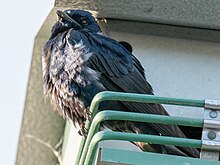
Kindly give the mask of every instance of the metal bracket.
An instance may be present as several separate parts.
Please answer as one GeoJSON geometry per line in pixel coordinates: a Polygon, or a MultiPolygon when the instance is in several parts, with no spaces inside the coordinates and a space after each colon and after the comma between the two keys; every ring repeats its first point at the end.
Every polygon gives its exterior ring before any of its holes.
{"type": "Polygon", "coordinates": [[[202,134],[202,149],[200,154],[200,158],[202,159],[219,160],[220,142],[220,101],[218,100],[214,100],[206,99],[205,101],[204,118],[204,122],[202,134]]]}

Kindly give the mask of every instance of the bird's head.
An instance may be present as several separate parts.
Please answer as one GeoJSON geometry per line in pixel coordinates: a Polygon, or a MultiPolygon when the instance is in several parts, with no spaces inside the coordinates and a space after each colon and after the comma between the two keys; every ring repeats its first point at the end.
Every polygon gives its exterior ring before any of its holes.
{"type": "Polygon", "coordinates": [[[58,20],[53,27],[51,32],[53,33],[51,34],[57,34],[64,31],[69,29],[80,30],[82,29],[93,33],[101,32],[101,30],[91,13],[87,11],[81,10],[67,10],[63,11],[59,10],[56,12],[58,16],[58,20]]]}

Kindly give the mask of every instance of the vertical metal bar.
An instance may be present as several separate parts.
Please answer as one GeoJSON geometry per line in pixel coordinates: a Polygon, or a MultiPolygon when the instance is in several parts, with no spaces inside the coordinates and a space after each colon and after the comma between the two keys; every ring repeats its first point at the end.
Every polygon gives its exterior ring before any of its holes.
{"type": "Polygon", "coordinates": [[[205,101],[204,118],[204,122],[202,134],[202,148],[200,154],[200,158],[202,159],[217,160],[218,162],[220,154],[220,152],[219,154],[220,144],[220,101],[218,100],[214,100],[206,99],[205,101]]]}
{"type": "Polygon", "coordinates": [[[100,122],[102,121],[101,117],[99,121],[99,119],[97,120],[94,121],[96,122],[93,122],[90,128],[91,132],[90,130],[87,137],[87,140],[85,142],[84,147],[81,153],[80,161],[79,161],[78,165],[83,165],[85,160],[88,149],[90,143],[92,138],[97,131],[98,133],[99,126],[100,128],[100,122]]]}
{"type": "MultiPolygon", "coordinates": [[[[96,95],[93,99],[91,104],[90,107],[91,119],[93,119],[93,118],[97,112],[98,111],[99,103],[100,103],[102,99],[98,98],[100,97],[96,95]]],[[[83,165],[83,163],[82,160],[83,162],[82,156],[81,158],[83,152],[84,146],[86,142],[86,139],[84,138],[82,138],[79,149],[77,156],[77,158],[75,162],[76,165],[82,164],[83,165]]],[[[87,120],[85,126],[86,131],[89,130],[91,123],[91,121],[87,120]]]]}
{"type": "Polygon", "coordinates": [[[75,165],[79,165],[79,164],[81,157],[84,146],[86,140],[85,137],[82,137],[79,148],[75,162],[75,165]]]}

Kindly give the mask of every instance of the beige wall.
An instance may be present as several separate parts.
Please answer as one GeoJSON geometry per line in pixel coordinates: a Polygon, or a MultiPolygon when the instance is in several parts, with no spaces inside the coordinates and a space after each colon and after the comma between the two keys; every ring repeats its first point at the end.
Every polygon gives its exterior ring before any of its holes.
{"type": "Polygon", "coordinates": [[[55,21],[55,15],[49,15],[46,22],[44,24],[35,39],[35,43],[34,47],[31,67],[28,86],[24,111],[23,118],[22,127],[20,135],[18,151],[17,154],[16,165],[54,165],[57,163],[57,159],[49,148],[39,142],[39,140],[49,144],[53,147],[56,145],[63,136],[64,129],[65,123],[62,118],[52,111],[52,108],[47,101],[46,102],[43,95],[42,84],[41,56],[42,49],[49,36],[49,29],[51,28],[51,24],[55,21]],[[35,140],[29,137],[34,135],[35,140]]]}
{"type": "MultiPolygon", "coordinates": [[[[145,69],[148,81],[151,83],[155,92],[155,95],[169,97],[174,97],[196,99],[203,99],[207,98],[218,99],[220,98],[220,88],[219,84],[220,80],[220,76],[217,71],[220,70],[220,43],[199,41],[193,40],[173,38],[140,34],[136,34],[121,32],[110,32],[111,36],[119,41],[123,40],[128,42],[134,47],[134,55],[136,55],[141,62],[145,69]]],[[[172,114],[188,116],[201,116],[202,112],[198,110],[193,111],[188,108],[182,110],[170,107],[166,109],[172,113],[172,114]]]]}

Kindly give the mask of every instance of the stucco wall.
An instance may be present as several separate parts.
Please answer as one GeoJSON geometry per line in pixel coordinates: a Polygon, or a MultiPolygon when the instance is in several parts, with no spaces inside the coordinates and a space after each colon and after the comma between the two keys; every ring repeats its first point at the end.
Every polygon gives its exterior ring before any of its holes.
{"type": "Polygon", "coordinates": [[[77,8],[98,11],[99,15],[108,18],[148,22],[176,25],[185,26],[204,28],[215,29],[220,29],[220,16],[219,14],[220,4],[218,0],[199,0],[195,1],[191,0],[132,0],[120,0],[120,1],[102,0],[57,0],[55,2],[55,6],[60,7],[77,8]]]}
{"type": "MultiPolygon", "coordinates": [[[[151,83],[155,92],[155,95],[169,97],[175,97],[195,99],[203,99],[207,98],[220,99],[220,88],[219,84],[220,80],[220,75],[217,73],[220,68],[220,43],[182,39],[162,37],[158,36],[120,32],[110,32],[111,36],[119,41],[123,40],[128,42],[134,47],[134,55],[136,55],[141,62],[145,69],[148,81],[151,83]]],[[[189,108],[182,110],[179,108],[170,107],[166,109],[175,115],[194,116],[201,116],[202,112],[198,110],[193,111],[189,108]]]]}
{"type": "Polygon", "coordinates": [[[63,119],[56,113],[52,111],[52,107],[50,106],[49,102],[45,100],[43,94],[41,62],[41,55],[42,49],[49,36],[49,28],[51,27],[51,23],[55,21],[55,15],[49,15],[46,22],[44,24],[35,39],[35,43],[33,53],[31,68],[30,72],[25,105],[23,117],[22,127],[20,135],[19,145],[17,154],[16,165],[54,165],[57,163],[57,159],[49,148],[42,144],[36,141],[36,137],[44,142],[50,144],[53,148],[63,136],[65,123],[63,119]],[[31,138],[29,137],[34,137],[35,139],[31,138]]]}

